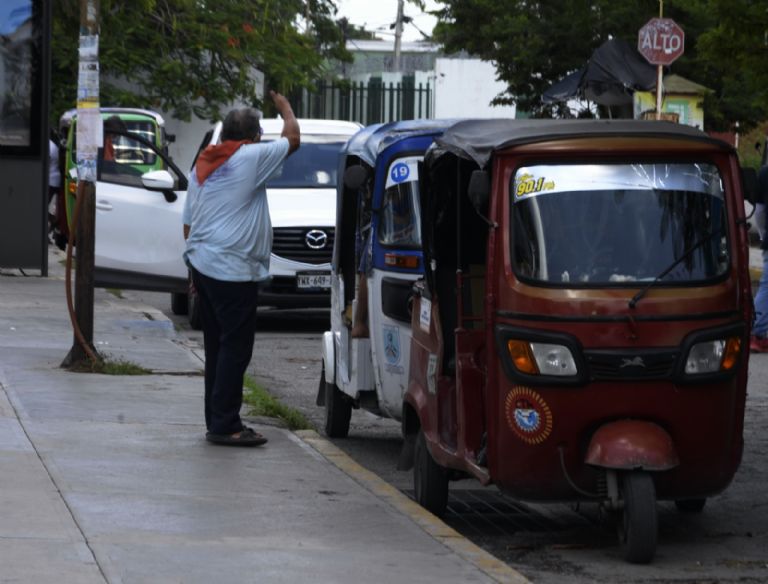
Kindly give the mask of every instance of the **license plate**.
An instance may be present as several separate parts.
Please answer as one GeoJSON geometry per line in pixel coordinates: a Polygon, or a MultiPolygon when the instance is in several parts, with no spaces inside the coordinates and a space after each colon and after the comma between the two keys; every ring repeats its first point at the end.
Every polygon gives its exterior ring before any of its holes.
{"type": "Polygon", "coordinates": [[[330,289],[331,285],[331,274],[328,272],[310,272],[306,273],[297,273],[297,287],[300,289],[330,289]]]}

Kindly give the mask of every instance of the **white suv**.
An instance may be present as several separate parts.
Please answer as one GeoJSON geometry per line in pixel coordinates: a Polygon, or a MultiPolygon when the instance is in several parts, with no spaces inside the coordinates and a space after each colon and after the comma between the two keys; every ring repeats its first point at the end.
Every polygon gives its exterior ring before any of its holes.
{"type": "MultiPolygon", "coordinates": [[[[336,219],[336,191],[339,153],[342,147],[362,126],[352,122],[332,120],[298,119],[301,132],[301,147],[284,162],[281,174],[267,183],[267,195],[273,231],[273,248],[270,263],[270,278],[261,285],[258,301],[259,306],[271,306],[279,308],[310,308],[330,306],[330,268],[336,219]]],[[[262,141],[270,141],[279,138],[283,125],[282,119],[262,119],[261,124],[263,131],[262,141]]],[[[190,289],[189,318],[192,328],[200,328],[199,313],[194,289],[190,289]]],[[[222,125],[220,121],[213,130],[210,143],[218,143],[222,125]]]]}

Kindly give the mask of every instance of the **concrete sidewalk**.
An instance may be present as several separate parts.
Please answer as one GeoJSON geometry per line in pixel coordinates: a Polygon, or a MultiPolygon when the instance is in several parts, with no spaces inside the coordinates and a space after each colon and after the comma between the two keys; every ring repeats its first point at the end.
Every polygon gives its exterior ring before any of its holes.
{"type": "Polygon", "coordinates": [[[0,582],[69,583],[263,582],[270,583],[423,583],[526,582],[524,578],[454,532],[312,432],[297,435],[261,419],[254,426],[271,440],[263,449],[238,449],[209,445],[203,439],[201,361],[178,339],[171,322],[158,312],[96,289],[95,339],[99,352],[153,369],[153,375],[126,377],[71,373],[58,367],[73,343],[62,278],[27,277],[5,269],[0,276],[0,582]]]}

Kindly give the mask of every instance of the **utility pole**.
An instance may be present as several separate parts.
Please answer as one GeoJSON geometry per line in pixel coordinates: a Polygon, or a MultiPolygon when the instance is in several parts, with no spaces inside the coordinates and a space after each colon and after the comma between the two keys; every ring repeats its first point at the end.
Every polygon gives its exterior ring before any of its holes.
{"type": "MultiPolygon", "coordinates": [[[[75,294],[73,327],[75,335],[72,348],[62,364],[63,367],[70,367],[76,363],[95,358],[96,352],[93,346],[94,299],[95,203],[95,183],[97,179],[98,148],[103,145],[102,121],[99,109],[99,63],[98,54],[99,32],[99,0],[80,0],[81,17],[80,27],[78,89],[76,129],[77,141],[78,185],[75,218],[77,223],[71,227],[75,230],[77,249],[75,276],[75,294]]],[[[70,294],[69,281],[66,294],[70,294]]]]}
{"type": "Polygon", "coordinates": [[[398,0],[398,5],[397,16],[395,24],[394,62],[394,72],[400,72],[401,66],[401,40],[403,29],[403,18],[404,0],[398,0]]]}

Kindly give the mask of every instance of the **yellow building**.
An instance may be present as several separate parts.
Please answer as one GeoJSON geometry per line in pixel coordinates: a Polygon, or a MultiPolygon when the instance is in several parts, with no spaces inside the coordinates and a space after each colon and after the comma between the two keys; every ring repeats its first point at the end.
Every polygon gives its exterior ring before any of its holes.
{"type": "MultiPolygon", "coordinates": [[[[671,74],[663,77],[662,92],[662,118],[674,120],[704,130],[704,117],[703,102],[704,94],[711,90],[703,86],[677,75],[671,74]]],[[[655,89],[649,92],[635,91],[633,99],[634,115],[635,119],[646,118],[655,119],[656,101],[656,93],[655,89]]]]}

